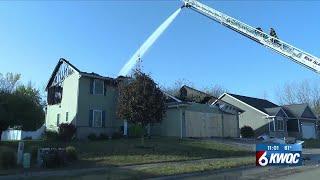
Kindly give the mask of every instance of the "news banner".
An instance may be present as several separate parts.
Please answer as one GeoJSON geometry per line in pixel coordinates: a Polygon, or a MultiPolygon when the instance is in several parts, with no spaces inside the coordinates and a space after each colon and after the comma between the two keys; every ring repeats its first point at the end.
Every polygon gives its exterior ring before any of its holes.
{"type": "Polygon", "coordinates": [[[256,166],[301,166],[303,158],[302,157],[302,145],[300,144],[257,144],[256,147],[256,166]]]}

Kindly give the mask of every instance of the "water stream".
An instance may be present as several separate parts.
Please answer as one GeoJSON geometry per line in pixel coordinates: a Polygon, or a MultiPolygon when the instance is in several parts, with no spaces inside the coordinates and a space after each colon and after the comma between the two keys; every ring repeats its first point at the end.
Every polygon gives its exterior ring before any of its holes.
{"type": "Polygon", "coordinates": [[[162,23],[149,37],[140,47],[134,54],[128,62],[123,66],[118,75],[126,76],[127,75],[133,70],[139,61],[155,42],[161,35],[169,26],[181,11],[181,8],[180,8],[177,10],[162,23]]]}

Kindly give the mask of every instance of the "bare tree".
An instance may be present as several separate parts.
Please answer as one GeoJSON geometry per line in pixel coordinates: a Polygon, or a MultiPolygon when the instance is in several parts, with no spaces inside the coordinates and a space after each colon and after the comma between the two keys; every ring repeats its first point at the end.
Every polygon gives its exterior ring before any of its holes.
{"type": "Polygon", "coordinates": [[[301,82],[297,82],[287,83],[281,88],[277,90],[278,100],[279,98],[279,103],[283,105],[286,104],[306,103],[318,114],[320,114],[320,87],[317,82],[305,80],[301,82]]]}
{"type": "Polygon", "coordinates": [[[20,81],[21,76],[20,74],[8,73],[4,76],[4,75],[0,73],[0,91],[6,92],[8,93],[12,93],[18,85],[19,83],[19,79],[20,81]]]}
{"type": "Polygon", "coordinates": [[[173,85],[169,86],[162,86],[161,89],[170,94],[177,97],[180,95],[180,88],[184,85],[191,86],[189,87],[194,87],[194,85],[191,81],[184,79],[179,79],[175,81],[173,85]]]}
{"type": "Polygon", "coordinates": [[[218,97],[224,93],[227,92],[227,91],[228,90],[223,87],[217,84],[214,85],[210,88],[205,88],[202,90],[206,93],[215,97],[218,97]]]}

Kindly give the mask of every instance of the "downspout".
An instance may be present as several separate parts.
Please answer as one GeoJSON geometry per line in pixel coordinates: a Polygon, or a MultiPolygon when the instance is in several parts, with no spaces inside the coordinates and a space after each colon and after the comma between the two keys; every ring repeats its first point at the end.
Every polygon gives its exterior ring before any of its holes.
{"type": "Polygon", "coordinates": [[[183,125],[183,124],[182,120],[183,122],[182,117],[182,111],[180,107],[178,106],[180,117],[180,139],[184,138],[183,137],[183,129],[182,131],[183,125]]]}
{"type": "Polygon", "coordinates": [[[75,127],[77,127],[78,115],[79,103],[79,99],[80,95],[79,97],[80,82],[81,75],[79,74],[78,82],[77,95],[76,108],[75,121],[75,125],[74,123],[75,127]]]}
{"type": "Polygon", "coordinates": [[[128,130],[128,125],[127,120],[124,120],[124,129],[123,134],[126,138],[128,134],[128,132],[127,134],[128,130]]]}
{"type": "Polygon", "coordinates": [[[240,112],[237,112],[237,118],[236,116],[237,120],[237,128],[238,126],[237,131],[238,129],[237,133],[238,137],[240,137],[240,133],[239,120],[240,112]]]}
{"type": "Polygon", "coordinates": [[[221,123],[222,127],[222,137],[224,137],[224,115],[222,114],[224,114],[222,110],[221,111],[221,117],[222,125],[221,123]]]}

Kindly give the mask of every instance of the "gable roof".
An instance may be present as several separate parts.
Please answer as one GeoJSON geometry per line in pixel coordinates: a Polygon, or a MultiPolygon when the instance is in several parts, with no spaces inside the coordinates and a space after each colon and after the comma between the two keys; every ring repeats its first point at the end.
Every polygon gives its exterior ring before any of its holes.
{"type": "Polygon", "coordinates": [[[276,111],[278,109],[270,109],[270,108],[274,108],[279,107],[279,106],[267,100],[263,99],[262,99],[251,97],[239,95],[236,94],[226,93],[227,94],[249,105],[269,115],[271,115],[267,112],[275,113],[272,111],[276,111]],[[269,107],[269,110],[268,111],[265,109],[268,109],[269,107]]]}
{"type": "Polygon", "coordinates": [[[222,110],[226,112],[230,110],[230,108],[235,110],[239,112],[240,113],[246,112],[244,110],[240,109],[241,108],[235,106],[220,99],[216,99],[215,101],[211,103],[211,106],[217,106],[222,110]]]}
{"type": "Polygon", "coordinates": [[[280,111],[283,109],[280,107],[274,107],[272,108],[265,108],[265,112],[266,111],[268,115],[272,116],[276,116],[279,112],[280,111]]]}
{"type": "Polygon", "coordinates": [[[208,95],[210,94],[204,92],[191,87],[186,85],[184,85],[180,88],[185,88],[189,90],[194,92],[195,93],[200,94],[206,96],[211,96],[213,95],[208,95]]]}
{"type": "Polygon", "coordinates": [[[166,103],[180,103],[183,102],[179,99],[164,91],[162,91],[166,97],[166,103]]]}
{"type": "Polygon", "coordinates": [[[211,104],[216,100],[219,98],[213,96],[209,94],[191,87],[186,85],[183,85],[180,89],[180,98],[186,101],[197,102],[195,103],[206,104],[211,104]],[[187,94],[184,94],[185,93],[187,94]]]}
{"type": "Polygon", "coordinates": [[[114,81],[114,78],[102,76],[98,74],[93,72],[91,73],[86,72],[82,71],[81,71],[76,67],[64,58],[60,58],[51,75],[46,87],[46,91],[48,89],[50,85],[53,81],[56,74],[59,70],[60,66],[65,63],[66,65],[70,66],[73,70],[77,72],[82,76],[86,77],[99,79],[106,80],[114,81]]]}
{"type": "Polygon", "coordinates": [[[296,117],[297,118],[301,118],[303,114],[306,110],[307,109],[309,108],[311,112],[315,118],[317,118],[313,111],[310,109],[308,105],[309,104],[302,103],[304,104],[296,104],[286,105],[282,106],[285,111],[289,113],[288,116],[292,118],[296,117]]]}

